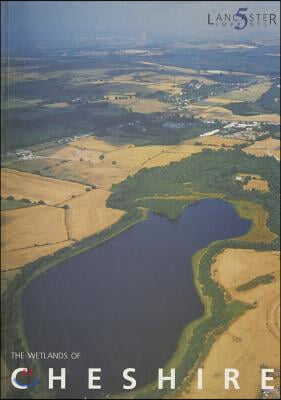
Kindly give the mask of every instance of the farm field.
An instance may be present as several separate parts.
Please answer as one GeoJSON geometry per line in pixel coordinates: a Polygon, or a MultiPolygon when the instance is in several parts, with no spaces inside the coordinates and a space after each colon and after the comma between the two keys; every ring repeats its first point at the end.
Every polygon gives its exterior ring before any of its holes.
{"type": "Polygon", "coordinates": [[[39,171],[41,172],[61,163],[64,160],[57,158],[45,158],[41,157],[39,158],[27,160],[21,160],[14,163],[13,164],[13,169],[14,167],[17,171],[18,170],[31,173],[35,173],[39,171]]]}
{"type": "Polygon", "coordinates": [[[74,243],[72,240],[67,240],[56,244],[45,245],[41,246],[34,246],[29,248],[23,249],[14,250],[8,253],[2,251],[1,256],[1,273],[2,271],[6,277],[6,274],[17,270],[21,268],[26,264],[45,256],[54,254],[57,251],[74,243]]]}
{"type": "Polygon", "coordinates": [[[232,113],[232,111],[227,109],[223,107],[215,106],[214,107],[210,106],[202,106],[192,105],[187,107],[187,110],[192,112],[196,117],[203,119],[215,120],[216,119],[220,120],[235,121],[251,122],[255,121],[259,122],[280,123],[280,115],[276,114],[262,114],[251,116],[237,115],[232,113]]]}
{"type": "Polygon", "coordinates": [[[168,111],[171,107],[169,104],[156,99],[139,99],[129,104],[129,108],[134,112],[143,113],[148,113],[161,112],[168,111]]]}
{"type": "MultiPolygon", "coordinates": [[[[143,167],[150,167],[158,165],[163,165],[164,156],[164,152],[173,151],[167,155],[165,163],[168,164],[173,161],[177,161],[194,153],[202,150],[202,148],[193,146],[177,147],[174,151],[172,146],[145,146],[141,147],[125,146],[112,146],[113,150],[100,151],[99,156],[91,148],[99,141],[93,137],[93,143],[88,140],[83,145],[83,149],[80,150],[81,143],[77,143],[77,147],[67,146],[59,151],[65,158],[66,162],[58,164],[41,172],[43,175],[50,176],[60,179],[72,180],[86,184],[94,184],[97,188],[108,189],[114,184],[124,180],[128,175],[133,174],[143,167]],[[79,152],[79,156],[82,161],[71,161],[76,158],[72,156],[74,150],[79,152]],[[88,151],[86,146],[90,146],[88,151]],[[94,157],[91,158],[92,152],[94,157]],[[99,159],[102,154],[103,158],[99,159]]],[[[54,156],[58,157],[56,151],[54,156]]]]}
{"type": "Polygon", "coordinates": [[[268,182],[266,180],[260,179],[251,179],[245,186],[244,184],[244,189],[247,190],[256,190],[264,192],[268,192],[269,190],[268,182]]]}
{"type": "Polygon", "coordinates": [[[175,146],[174,148],[167,150],[161,153],[150,159],[143,164],[144,167],[149,168],[168,165],[172,162],[174,162],[179,161],[192,155],[201,152],[204,148],[204,147],[188,145],[178,145],[180,146],[175,146]]]}
{"type": "Polygon", "coordinates": [[[253,309],[249,310],[229,327],[215,342],[202,366],[204,370],[204,390],[197,390],[195,380],[191,385],[190,390],[186,391],[181,398],[187,398],[202,399],[207,397],[211,399],[220,398],[232,399],[237,398],[249,398],[256,398],[258,394],[260,385],[260,365],[265,365],[269,368],[278,369],[280,364],[280,347],[279,343],[280,335],[280,282],[280,252],[257,252],[253,250],[227,249],[218,257],[212,268],[214,278],[217,282],[225,287],[231,298],[255,305],[253,309]],[[270,272],[275,278],[274,282],[266,285],[260,285],[255,288],[241,292],[236,291],[237,286],[246,283],[256,277],[270,272]],[[224,370],[227,366],[238,369],[240,373],[239,381],[240,391],[234,389],[224,390],[224,370]]]}
{"type": "Polygon", "coordinates": [[[263,179],[262,179],[260,175],[243,173],[239,174],[234,178],[240,180],[243,184],[243,189],[246,190],[257,190],[263,192],[269,192],[269,188],[268,181],[263,179]],[[245,179],[247,179],[246,183],[245,179]]]}
{"type": "Polygon", "coordinates": [[[160,154],[165,151],[170,150],[171,146],[154,145],[150,146],[129,147],[114,151],[108,154],[105,159],[111,162],[116,162],[116,166],[122,169],[124,169],[131,173],[135,172],[144,166],[147,162],[160,154]]]}
{"type": "Polygon", "coordinates": [[[101,190],[97,189],[82,195],[76,198],[71,200],[66,203],[70,208],[66,211],[66,221],[70,238],[73,240],[80,240],[86,237],[94,234],[108,227],[118,221],[125,213],[124,211],[112,209],[106,207],[106,201],[110,194],[110,191],[101,190]]]}
{"type": "Polygon", "coordinates": [[[15,199],[20,200],[25,197],[33,202],[41,200],[50,205],[54,205],[65,200],[81,193],[85,191],[85,186],[76,183],[61,181],[56,179],[48,178],[24,172],[4,168],[1,172],[1,186],[2,196],[6,198],[12,195],[15,199]]]}
{"type": "Polygon", "coordinates": [[[53,253],[61,248],[71,245],[75,240],[79,240],[98,232],[108,227],[118,221],[126,212],[112,209],[106,207],[106,201],[111,192],[96,189],[90,192],[86,192],[59,205],[59,207],[42,205],[19,209],[2,211],[2,223],[5,233],[2,237],[2,271],[5,271],[20,267],[43,256],[48,255],[53,253]]]}
{"type": "Polygon", "coordinates": [[[52,207],[41,205],[21,209],[2,211],[2,221],[4,230],[4,234],[2,240],[2,248],[4,252],[9,252],[14,250],[27,248],[33,246],[40,246],[48,244],[52,244],[64,241],[68,239],[65,223],[65,210],[61,208],[52,207]]]}
{"type": "Polygon", "coordinates": [[[41,205],[30,207],[3,211],[1,212],[3,231],[1,242],[2,249],[1,253],[2,267],[1,271],[7,271],[18,268],[29,262],[33,261],[43,256],[51,254],[63,247],[69,246],[72,242],[69,237],[66,225],[64,209],[50,206],[41,205]]]}
{"type": "Polygon", "coordinates": [[[99,162],[99,158],[103,152],[90,149],[89,150],[80,148],[80,147],[71,144],[67,146],[65,146],[55,151],[52,155],[52,157],[57,158],[64,160],[81,161],[87,161],[92,163],[96,163],[99,162]]]}
{"type": "Polygon", "coordinates": [[[89,136],[91,137],[81,138],[76,140],[71,143],[71,146],[76,147],[82,149],[88,149],[104,153],[116,150],[116,147],[121,147],[123,146],[119,146],[113,145],[101,139],[94,136],[89,136]]]}
{"type": "Polygon", "coordinates": [[[238,90],[234,90],[220,96],[222,99],[240,101],[254,102],[256,101],[265,93],[271,88],[272,84],[270,81],[264,81],[266,82],[259,83],[249,86],[249,87],[238,90]]]}
{"type": "Polygon", "coordinates": [[[111,144],[95,137],[86,137],[72,142],[63,146],[56,146],[36,152],[34,155],[42,157],[31,160],[24,160],[14,163],[13,166],[28,170],[34,174],[6,168],[2,169],[2,183],[6,182],[2,194],[5,198],[12,195],[17,201],[26,198],[33,202],[44,201],[45,205],[29,207],[27,212],[23,209],[4,211],[2,215],[6,218],[7,230],[6,238],[9,248],[4,243],[3,252],[6,268],[16,268],[41,256],[52,253],[57,249],[71,244],[73,240],[79,240],[96,233],[115,223],[124,215],[123,211],[106,208],[106,202],[112,185],[120,182],[144,168],[167,165],[200,152],[206,148],[217,150],[224,146],[230,147],[243,141],[218,137],[197,138],[201,145],[195,145],[196,140],[185,141],[181,144],[173,146],[156,145],[142,146],[111,144]],[[97,189],[86,191],[88,185],[94,185],[97,189]],[[66,204],[69,209],[62,209],[66,204]],[[41,175],[36,175],[38,169],[41,175]]]}
{"type": "Polygon", "coordinates": [[[46,176],[54,177],[58,179],[69,181],[73,181],[81,183],[87,185],[96,184],[97,181],[95,164],[90,161],[67,161],[54,167],[50,168],[46,171],[43,171],[43,174],[46,176]]]}
{"type": "MultiPolygon", "coordinates": [[[[3,13],[19,23],[3,42],[2,80],[1,191],[1,275],[3,349],[1,384],[4,398],[19,398],[25,392],[31,398],[106,398],[199,399],[280,398],[280,86],[280,45],[277,4],[271,5],[270,11],[236,7],[224,9],[217,3],[212,9],[201,1],[202,14],[191,4],[137,4],[137,8],[116,2],[110,10],[96,2],[88,2],[82,7],[77,3],[66,10],[67,24],[60,24],[64,6],[31,7],[14,2],[3,13]],[[14,351],[25,354],[37,350],[45,354],[31,359],[28,366],[41,381],[30,390],[18,391],[11,374],[22,364],[14,351]],[[44,356],[49,352],[62,352],[67,372],[66,386],[63,391],[57,381],[51,393],[48,387],[48,367],[60,368],[61,354],[44,356]],[[102,368],[101,390],[90,390],[83,376],[91,358],[102,368]],[[122,372],[125,364],[136,368],[137,387],[122,394],[122,372]],[[261,368],[274,368],[276,389],[272,394],[261,390],[261,368]],[[224,368],[238,368],[240,390],[224,390],[224,368]],[[166,382],[162,391],[157,382],[158,366],[168,377],[170,368],[175,368],[176,384],[174,389],[166,382]],[[203,391],[197,388],[197,370],[203,367],[203,391]],[[80,352],[77,372],[72,367],[72,350],[80,352]]],[[[23,373],[18,383],[27,381],[23,373]]]]}
{"type": "Polygon", "coordinates": [[[258,141],[242,150],[246,152],[246,153],[254,155],[258,157],[263,157],[268,156],[273,157],[280,161],[280,141],[276,139],[269,138],[267,139],[259,141],[258,141]]]}
{"type": "MultiPolygon", "coordinates": [[[[142,86],[148,89],[152,92],[162,91],[168,93],[172,95],[178,95],[182,93],[181,85],[188,83],[194,79],[194,75],[187,75],[166,74],[158,74],[154,72],[148,72],[146,73],[136,73],[129,75],[125,75],[117,77],[110,81],[104,81],[104,83],[123,83],[140,86],[140,90],[142,86]]],[[[198,81],[207,85],[215,82],[202,76],[198,75],[198,81]]],[[[125,96],[135,95],[135,93],[123,93],[124,97],[125,96]]],[[[109,97],[111,101],[116,100],[114,94],[109,97]]]]}
{"type": "Polygon", "coordinates": [[[218,106],[218,104],[225,105],[232,103],[239,103],[242,101],[238,100],[231,99],[220,97],[210,97],[204,100],[204,101],[208,103],[216,103],[218,106]]]}
{"type": "Polygon", "coordinates": [[[238,139],[234,138],[225,138],[220,136],[212,135],[214,136],[197,137],[199,138],[191,139],[184,142],[187,144],[198,144],[206,146],[210,146],[223,147],[223,146],[228,147],[232,147],[236,145],[247,143],[245,140],[238,139]]]}
{"type": "Polygon", "coordinates": [[[44,167],[40,169],[40,159],[21,161],[12,165],[16,168],[19,166],[21,170],[27,169],[34,172],[39,170],[41,175],[52,177],[62,180],[67,180],[81,183],[87,185],[95,185],[97,188],[109,190],[112,185],[125,179],[128,175],[132,175],[142,168],[148,168],[159,166],[167,165],[174,161],[178,161],[191,155],[200,152],[206,148],[216,150],[223,147],[232,147],[237,144],[245,143],[245,141],[237,139],[223,138],[219,136],[203,137],[184,141],[180,144],[174,146],[170,145],[155,145],[141,146],[112,144],[93,136],[79,139],[64,146],[59,146],[37,152],[36,154],[42,157],[44,167]]]}

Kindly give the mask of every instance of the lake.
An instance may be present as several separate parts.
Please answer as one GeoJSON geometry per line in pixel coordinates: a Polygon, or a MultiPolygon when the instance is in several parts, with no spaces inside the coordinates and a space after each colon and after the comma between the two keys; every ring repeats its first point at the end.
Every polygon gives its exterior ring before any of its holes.
{"type": "Polygon", "coordinates": [[[135,376],[139,387],[151,382],[157,377],[157,370],[165,365],[175,351],[177,343],[185,326],[192,321],[202,316],[204,309],[194,284],[191,260],[195,252],[216,240],[236,237],[248,232],[252,222],[240,218],[232,205],[220,199],[207,199],[185,208],[178,220],[170,221],[165,217],[149,213],[147,220],[136,225],[112,239],[88,251],[69,259],[39,276],[28,285],[22,294],[22,308],[26,334],[30,350],[44,352],[81,352],[81,359],[73,361],[69,360],[56,361],[50,360],[42,362],[44,368],[67,368],[67,389],[57,393],[57,398],[99,398],[107,394],[121,392],[123,383],[122,372],[124,368],[136,368],[135,376]],[[87,368],[102,368],[102,391],[87,391],[87,368]]]}

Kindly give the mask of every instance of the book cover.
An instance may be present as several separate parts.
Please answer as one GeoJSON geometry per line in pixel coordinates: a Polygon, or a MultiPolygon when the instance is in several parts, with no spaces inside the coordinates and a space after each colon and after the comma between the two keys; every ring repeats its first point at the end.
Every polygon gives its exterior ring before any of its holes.
{"type": "Polygon", "coordinates": [[[1,296],[2,300],[1,393],[5,399],[145,399],[280,399],[280,37],[280,6],[278,1],[160,1],[1,1],[1,296]]]}

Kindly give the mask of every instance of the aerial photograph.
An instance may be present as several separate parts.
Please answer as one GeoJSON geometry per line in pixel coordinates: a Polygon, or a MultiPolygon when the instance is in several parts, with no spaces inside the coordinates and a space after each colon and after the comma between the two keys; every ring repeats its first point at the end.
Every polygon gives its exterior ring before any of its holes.
{"type": "Polygon", "coordinates": [[[280,399],[280,3],[275,1],[61,1],[1,1],[1,397],[7,399],[280,399]]]}

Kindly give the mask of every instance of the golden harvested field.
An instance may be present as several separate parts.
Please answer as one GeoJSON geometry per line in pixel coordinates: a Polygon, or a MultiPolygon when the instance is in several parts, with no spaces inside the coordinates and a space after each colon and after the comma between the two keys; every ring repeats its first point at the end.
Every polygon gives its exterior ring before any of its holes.
{"type": "MultiPolygon", "coordinates": [[[[153,92],[162,91],[175,95],[181,94],[182,90],[181,85],[189,82],[195,77],[193,76],[169,75],[171,74],[164,75],[151,72],[144,75],[140,75],[142,81],[135,80],[133,76],[123,76],[114,78],[112,81],[107,81],[107,83],[123,83],[141,86],[145,87],[153,92]]],[[[111,93],[105,97],[112,102],[117,103],[127,101],[128,103],[132,102],[135,98],[135,92],[130,93],[126,92],[120,93],[111,93]],[[117,100],[116,97],[126,97],[126,99],[118,98],[117,100]]],[[[198,80],[203,83],[207,84],[211,84],[213,82],[205,77],[198,76],[198,80]]]]}
{"type": "Polygon", "coordinates": [[[167,151],[147,161],[144,165],[144,167],[149,168],[160,166],[164,166],[169,164],[172,162],[179,161],[203,150],[203,147],[197,146],[186,146],[185,150],[183,149],[179,151],[175,149],[174,153],[171,149],[171,151],[167,151]]]}
{"type": "Polygon", "coordinates": [[[47,245],[27,248],[28,249],[14,250],[6,254],[2,249],[1,256],[1,272],[6,271],[11,271],[22,267],[26,264],[36,260],[37,259],[44,256],[50,255],[54,253],[58,250],[65,247],[71,245],[74,241],[68,240],[63,242],[56,244],[47,245]]]}
{"type": "Polygon", "coordinates": [[[9,252],[16,249],[21,249],[36,245],[41,245],[52,244],[63,241],[68,239],[65,223],[65,210],[61,208],[52,207],[41,205],[22,209],[6,210],[1,213],[2,220],[3,234],[1,242],[4,252],[9,252]]]}
{"type": "Polygon", "coordinates": [[[241,173],[237,175],[236,178],[242,178],[242,182],[246,177],[251,178],[246,184],[244,182],[243,189],[246,190],[254,190],[252,189],[258,190],[264,192],[268,192],[269,190],[269,186],[267,181],[263,179],[261,179],[261,176],[256,174],[253,174],[241,173]]]}
{"type": "Polygon", "coordinates": [[[227,109],[223,107],[215,106],[205,106],[191,105],[187,107],[187,110],[192,112],[194,116],[204,119],[213,120],[217,119],[230,121],[253,122],[251,121],[263,122],[280,123],[280,114],[261,114],[254,116],[246,116],[233,114],[232,111],[227,109]]]}
{"type": "Polygon", "coordinates": [[[67,246],[72,243],[67,232],[64,209],[55,207],[42,205],[38,206],[29,207],[28,210],[24,209],[7,210],[1,213],[3,233],[1,243],[2,247],[1,254],[1,271],[8,271],[22,266],[43,256],[51,254],[59,249],[67,246]]]}
{"type": "Polygon", "coordinates": [[[79,182],[86,185],[95,184],[96,182],[95,174],[95,170],[96,166],[95,166],[94,162],[88,161],[68,161],[48,169],[47,171],[44,171],[44,175],[57,178],[57,179],[69,181],[70,180],[74,181],[79,182]]]}
{"type": "Polygon", "coordinates": [[[148,73],[145,77],[145,81],[147,81],[147,88],[152,90],[156,92],[157,91],[163,91],[173,95],[180,95],[182,92],[182,85],[190,82],[196,78],[199,82],[203,84],[208,85],[214,83],[211,80],[199,75],[195,77],[194,75],[184,75],[186,76],[178,75],[174,75],[169,74],[165,75],[161,74],[158,75],[151,72],[150,76],[148,73]]]}
{"type": "Polygon", "coordinates": [[[45,153],[44,162],[55,159],[60,161],[42,172],[45,176],[53,177],[62,180],[71,180],[85,184],[93,184],[102,189],[110,189],[111,185],[124,180],[127,176],[135,173],[140,169],[144,167],[151,167],[167,165],[171,162],[178,161],[191,155],[200,152],[205,148],[209,148],[216,150],[223,146],[230,147],[236,144],[244,143],[243,140],[224,138],[217,136],[197,138],[185,141],[182,144],[170,146],[158,145],[145,146],[123,145],[113,145],[93,136],[79,139],[67,145],[55,147],[45,153]],[[199,142],[202,145],[194,145],[199,142]],[[102,154],[103,159],[99,158],[102,154]]]}
{"type": "MultiPolygon", "coordinates": [[[[68,161],[54,166],[43,172],[44,174],[61,179],[72,180],[86,184],[95,184],[98,188],[109,189],[113,183],[117,183],[125,179],[128,175],[136,172],[156,156],[167,150],[171,149],[173,146],[149,146],[135,147],[131,145],[119,146],[109,144],[93,137],[79,140],[63,147],[60,147],[57,152],[54,148],[50,157],[63,157],[68,161]],[[104,156],[103,161],[99,158],[101,154],[104,156]],[[75,161],[81,159],[82,157],[83,161],[75,161]],[[99,151],[94,150],[99,148],[99,151]]],[[[175,154],[174,159],[179,159],[175,154]]]]}
{"type": "Polygon", "coordinates": [[[86,237],[94,234],[104,229],[117,222],[125,213],[124,211],[112,209],[106,207],[106,201],[111,192],[97,189],[90,192],[84,192],[80,195],[61,204],[60,207],[44,206],[38,206],[30,207],[27,213],[24,209],[10,210],[2,212],[2,225],[4,234],[2,236],[2,250],[1,254],[2,264],[2,271],[11,270],[22,266],[43,256],[48,255],[53,253],[61,248],[71,245],[74,240],[80,240],[86,237]],[[65,210],[62,208],[64,204],[69,204],[69,209],[65,210]]]}
{"type": "Polygon", "coordinates": [[[102,161],[94,167],[94,169],[91,175],[91,179],[93,183],[94,184],[95,184],[97,188],[104,189],[110,189],[112,185],[113,184],[118,183],[123,180],[128,176],[128,172],[125,170],[116,166],[112,165],[112,163],[108,161],[102,161]]]}
{"type": "Polygon", "coordinates": [[[209,148],[216,150],[220,148],[219,146],[215,148],[203,144],[202,146],[190,144],[186,144],[190,141],[185,141],[184,143],[179,145],[173,146],[169,146],[167,150],[162,151],[159,155],[157,155],[149,160],[144,164],[144,167],[149,168],[159,166],[164,166],[169,164],[172,162],[179,161],[192,155],[200,152],[204,149],[209,148]]]}
{"type": "Polygon", "coordinates": [[[238,103],[242,102],[240,100],[236,100],[230,99],[219,97],[210,97],[204,100],[205,101],[209,103],[213,103],[224,104],[226,105],[232,103],[238,103]]]}
{"type": "Polygon", "coordinates": [[[5,198],[12,195],[16,199],[28,198],[34,202],[40,200],[44,200],[46,204],[54,205],[69,198],[73,195],[77,195],[85,191],[85,186],[75,183],[63,181],[31,174],[5,168],[1,172],[1,188],[2,196],[5,198]]]}
{"type": "Polygon", "coordinates": [[[160,112],[167,111],[170,107],[169,103],[162,102],[156,99],[140,99],[133,102],[130,104],[129,108],[131,108],[133,112],[147,113],[160,112]]]}
{"type": "MultiPolygon", "coordinates": [[[[105,160],[116,161],[116,166],[126,171],[131,174],[136,172],[143,167],[149,168],[151,167],[167,165],[174,161],[178,161],[191,155],[200,152],[205,148],[211,148],[207,145],[197,146],[193,144],[194,142],[185,141],[181,144],[173,146],[156,145],[127,148],[122,149],[109,153],[105,156],[105,160]]],[[[233,142],[235,140],[228,139],[233,142]]],[[[218,148],[219,144],[217,144],[218,148]]]]}
{"type": "Polygon", "coordinates": [[[276,369],[280,369],[280,296],[280,252],[257,252],[253,250],[237,249],[228,249],[219,255],[213,267],[214,278],[226,288],[232,298],[251,304],[256,304],[256,307],[248,311],[231,325],[217,340],[211,349],[209,354],[203,363],[204,385],[203,390],[197,390],[195,379],[189,390],[182,394],[181,398],[202,399],[206,398],[213,399],[219,398],[230,399],[241,398],[250,399],[257,398],[260,387],[260,371],[261,365],[276,369]],[[256,277],[272,272],[276,279],[272,284],[260,285],[253,289],[242,292],[237,292],[235,287],[248,282],[256,277]],[[241,390],[224,390],[224,371],[226,367],[239,369],[240,375],[238,379],[241,390]]]}
{"type": "Polygon", "coordinates": [[[54,152],[51,157],[57,158],[59,159],[75,161],[80,161],[81,159],[84,161],[88,161],[94,163],[95,163],[99,162],[99,158],[102,153],[101,151],[82,149],[71,144],[70,144],[59,149],[54,152]]]}
{"type": "Polygon", "coordinates": [[[269,80],[264,82],[255,84],[243,89],[231,91],[220,96],[221,98],[233,100],[243,101],[254,102],[256,101],[265,93],[271,88],[272,84],[269,80]]]}
{"type": "Polygon", "coordinates": [[[185,141],[186,144],[191,144],[200,143],[201,145],[208,146],[217,146],[221,147],[224,145],[227,147],[233,147],[234,145],[246,143],[246,141],[244,140],[232,138],[225,138],[221,136],[212,135],[214,136],[210,136],[200,137],[196,138],[185,141]]]}
{"type": "Polygon", "coordinates": [[[126,91],[122,92],[116,85],[116,91],[111,92],[106,95],[106,100],[110,101],[110,102],[122,105],[129,105],[135,99],[135,92],[137,87],[149,89],[152,92],[163,91],[174,95],[178,95],[182,93],[181,85],[195,79],[204,84],[209,85],[215,82],[211,80],[193,70],[182,68],[177,69],[177,67],[164,67],[160,69],[166,69],[167,74],[160,74],[156,72],[135,73],[128,75],[117,76],[111,79],[106,79],[88,82],[80,82],[84,84],[111,84],[120,85],[124,84],[132,86],[132,93],[126,91]],[[175,72],[182,73],[184,69],[185,76],[177,74],[176,76],[175,72]],[[172,74],[168,72],[173,72],[172,74]]]}
{"type": "Polygon", "coordinates": [[[255,156],[259,157],[270,156],[275,158],[280,161],[280,141],[277,139],[269,138],[264,140],[255,142],[255,143],[250,146],[242,150],[244,151],[255,156]]]}
{"type": "MultiPolygon", "coordinates": [[[[257,288],[245,291],[236,291],[236,288],[242,284],[246,283],[258,276],[270,273],[278,276],[280,269],[279,263],[280,259],[280,254],[278,251],[260,252],[249,249],[227,249],[218,256],[216,261],[212,267],[212,272],[215,279],[229,291],[232,297],[245,302],[245,296],[251,298],[251,291],[255,291],[257,288]]],[[[268,285],[260,285],[259,288],[262,288],[268,285]]]]}
{"type": "MultiPolygon", "coordinates": [[[[195,153],[201,152],[204,148],[208,148],[211,145],[207,141],[200,146],[195,146],[193,141],[174,146],[150,145],[152,146],[134,146],[130,145],[122,146],[116,146],[110,145],[110,148],[103,147],[103,142],[93,137],[91,142],[90,138],[75,142],[75,146],[67,145],[51,155],[57,157],[62,156],[68,161],[55,166],[42,173],[60,179],[72,180],[86,184],[93,184],[102,189],[110,189],[111,185],[119,182],[123,180],[129,175],[136,173],[141,168],[167,165],[171,162],[178,161],[195,153]],[[93,148],[105,148],[105,151],[96,152],[93,148]],[[102,154],[104,157],[103,161],[98,157],[102,154]],[[81,158],[84,161],[74,161],[81,158]],[[82,151],[79,146],[83,147],[82,151]],[[91,158],[92,152],[94,156],[91,158]]],[[[226,139],[224,141],[230,146],[234,144],[243,142],[238,140],[226,139]]],[[[217,148],[211,147],[214,149],[220,148],[222,141],[217,139],[216,144],[217,148]]]]}
{"type": "MultiPolygon", "coordinates": [[[[98,188],[104,189],[108,189],[113,185],[111,184],[117,183],[125,179],[128,175],[129,171],[116,165],[112,165],[112,162],[104,160],[96,164],[89,162],[69,161],[58,166],[50,169],[45,173],[48,174],[59,179],[69,180],[73,180],[82,183],[86,185],[94,185],[98,188]]],[[[62,202],[65,200],[67,199],[63,199],[62,202]]]]}
{"type": "Polygon", "coordinates": [[[8,217],[6,238],[7,242],[4,246],[5,268],[16,268],[47,254],[51,254],[55,249],[69,245],[72,240],[79,240],[106,228],[119,220],[124,213],[119,210],[108,209],[105,204],[112,185],[125,179],[129,175],[133,175],[142,168],[166,165],[174,161],[178,161],[201,151],[205,148],[220,149],[223,143],[228,146],[232,146],[240,141],[218,137],[210,137],[202,138],[202,145],[194,145],[194,141],[187,141],[175,146],[166,146],[156,145],[136,147],[132,145],[114,145],[94,137],[84,137],[64,146],[58,146],[48,150],[44,159],[44,166],[48,160],[61,162],[41,172],[62,179],[54,179],[8,169],[2,169],[3,177],[2,181],[4,198],[12,195],[16,198],[28,198],[34,201],[43,200],[50,206],[62,206],[67,203],[70,207],[67,211],[57,207],[39,206],[31,207],[27,213],[24,209],[6,211],[3,216],[8,217]],[[86,193],[86,186],[66,181],[69,179],[96,185],[97,189],[86,193]],[[104,159],[99,158],[102,153],[104,159]],[[16,235],[11,233],[15,231],[16,235]]]}
{"type": "Polygon", "coordinates": [[[88,192],[78,197],[67,202],[70,208],[67,211],[67,224],[70,238],[73,239],[80,240],[86,237],[94,234],[104,229],[117,222],[125,213],[124,211],[112,209],[106,207],[106,201],[111,192],[97,189],[90,192],[88,192]]]}
{"type": "Polygon", "coordinates": [[[71,142],[71,146],[74,146],[83,149],[89,149],[104,153],[107,152],[112,151],[119,147],[123,146],[119,146],[113,145],[105,141],[94,136],[78,139],[75,141],[71,142]]]}
{"type": "Polygon", "coordinates": [[[154,145],[149,146],[143,146],[128,148],[130,147],[123,148],[119,150],[114,151],[105,155],[105,161],[116,162],[116,167],[123,169],[131,173],[138,170],[145,164],[150,160],[157,156],[163,152],[170,149],[172,146],[154,145]]]}
{"type": "MultiPolygon", "coordinates": [[[[214,83],[214,81],[208,78],[203,75],[197,74],[197,72],[193,70],[183,68],[176,69],[179,67],[162,67],[167,70],[167,74],[161,74],[153,72],[138,73],[136,74],[120,76],[113,78],[109,83],[128,83],[134,85],[144,86],[154,91],[164,91],[176,95],[181,93],[181,85],[189,82],[195,79],[204,84],[209,85],[214,83]],[[186,75],[175,74],[175,72],[183,73],[182,69],[186,75]],[[135,79],[140,77],[141,81],[135,79]],[[168,73],[172,71],[172,74],[168,73]]],[[[127,93],[122,93],[125,95],[127,93]]]]}
{"type": "MultiPolygon", "coordinates": [[[[172,95],[180,95],[182,94],[182,90],[180,86],[174,83],[170,81],[171,82],[152,83],[147,85],[148,88],[156,92],[159,91],[167,92],[168,93],[172,95]]],[[[190,78],[189,81],[191,80],[190,78]]]]}
{"type": "Polygon", "coordinates": [[[264,192],[268,192],[269,190],[269,186],[267,181],[262,179],[251,179],[247,184],[243,186],[243,189],[248,190],[253,190],[253,189],[264,192]]]}

